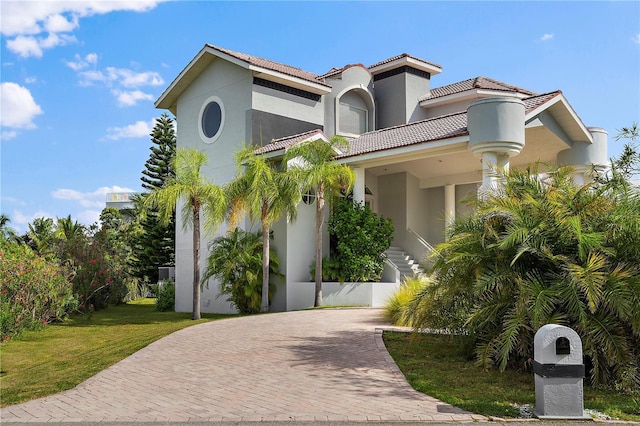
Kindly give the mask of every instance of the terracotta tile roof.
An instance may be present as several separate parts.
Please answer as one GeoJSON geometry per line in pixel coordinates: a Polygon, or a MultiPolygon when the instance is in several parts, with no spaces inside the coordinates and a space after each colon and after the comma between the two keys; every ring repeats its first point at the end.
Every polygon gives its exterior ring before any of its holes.
{"type": "Polygon", "coordinates": [[[467,116],[466,112],[462,112],[438,117],[417,122],[379,130],[363,134],[357,138],[349,139],[350,145],[349,152],[337,157],[344,158],[379,151],[444,139],[467,135],[467,116]]]}
{"type": "Polygon", "coordinates": [[[339,69],[334,67],[326,73],[318,77],[319,79],[323,79],[336,75],[338,75],[346,71],[347,69],[355,67],[360,67],[370,73],[369,69],[362,64],[349,64],[339,69]]]}
{"type": "Polygon", "coordinates": [[[526,113],[530,112],[557,96],[562,94],[561,90],[556,91],[538,95],[523,99],[525,106],[526,113]]]}
{"type": "Polygon", "coordinates": [[[369,66],[369,69],[395,61],[404,58],[410,58],[412,59],[435,67],[442,68],[442,66],[438,64],[421,59],[413,56],[406,53],[402,53],[402,54],[384,60],[369,66]]]}
{"type": "MultiPolygon", "coordinates": [[[[451,114],[402,125],[392,127],[366,133],[356,138],[346,138],[349,142],[349,151],[336,158],[346,158],[373,152],[381,151],[462,136],[468,135],[467,124],[467,111],[451,114]]],[[[317,134],[324,134],[320,129],[307,132],[274,140],[269,144],[257,149],[255,153],[268,153],[289,147],[301,142],[317,134]]],[[[528,113],[563,93],[560,91],[552,92],[533,96],[523,99],[526,111],[528,113]]]]}
{"type": "Polygon", "coordinates": [[[257,154],[263,154],[276,151],[287,148],[303,141],[317,134],[323,134],[322,130],[318,129],[298,134],[277,139],[274,139],[268,144],[258,148],[254,152],[257,154]]]}
{"type": "Polygon", "coordinates": [[[421,101],[437,98],[476,89],[483,89],[501,91],[522,93],[528,95],[537,95],[537,93],[490,78],[480,76],[475,78],[470,79],[444,86],[432,89],[429,94],[419,99],[421,101]]]}
{"type": "Polygon", "coordinates": [[[210,48],[226,54],[250,64],[267,69],[315,83],[331,87],[320,80],[318,75],[301,69],[276,62],[258,57],[208,44],[206,45],[210,48]]]}

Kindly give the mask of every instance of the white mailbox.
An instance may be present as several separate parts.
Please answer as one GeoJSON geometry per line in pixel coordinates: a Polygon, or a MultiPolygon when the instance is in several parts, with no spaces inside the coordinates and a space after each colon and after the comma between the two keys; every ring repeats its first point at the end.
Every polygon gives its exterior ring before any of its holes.
{"type": "Polygon", "coordinates": [[[570,328],[555,324],[547,324],[537,331],[534,338],[534,367],[536,404],[534,413],[538,417],[544,419],[584,419],[589,417],[584,415],[583,379],[585,374],[585,370],[583,362],[581,339],[575,331],[570,328]]]}

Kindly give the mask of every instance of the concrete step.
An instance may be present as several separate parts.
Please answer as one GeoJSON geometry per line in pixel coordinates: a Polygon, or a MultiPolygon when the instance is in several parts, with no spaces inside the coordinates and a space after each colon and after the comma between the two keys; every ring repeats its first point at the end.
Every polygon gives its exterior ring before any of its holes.
{"type": "Polygon", "coordinates": [[[424,273],[420,267],[418,262],[400,247],[392,246],[385,253],[388,259],[395,264],[403,278],[416,276],[424,273]]]}

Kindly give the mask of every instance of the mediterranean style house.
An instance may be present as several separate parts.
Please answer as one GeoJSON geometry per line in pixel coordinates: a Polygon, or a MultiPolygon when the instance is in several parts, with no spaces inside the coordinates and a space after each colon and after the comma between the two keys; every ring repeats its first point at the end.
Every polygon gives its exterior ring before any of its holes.
{"type": "MultiPolygon", "coordinates": [[[[404,54],[371,65],[351,64],[319,75],[273,61],[207,44],[195,56],[156,101],[156,108],[168,110],[177,117],[177,146],[196,148],[205,152],[210,160],[204,174],[220,185],[228,182],[236,175],[235,152],[248,144],[254,144],[260,153],[276,159],[290,146],[319,138],[327,140],[335,134],[348,138],[349,148],[338,153],[336,160],[353,168],[357,178],[353,194],[356,201],[365,202],[377,213],[392,220],[395,230],[393,246],[414,258],[423,257],[429,247],[443,241],[446,223],[469,209],[461,200],[490,190],[496,183],[495,168],[520,167],[537,161],[574,166],[576,182],[584,182],[593,168],[607,165],[607,132],[601,128],[585,126],[561,91],[538,93],[481,76],[439,87],[432,87],[432,79],[443,71],[440,65],[404,54]]],[[[275,225],[273,244],[280,258],[285,280],[279,283],[270,310],[293,310],[313,305],[313,285],[310,281],[309,266],[314,257],[314,217],[313,194],[307,194],[300,203],[297,221],[289,223],[284,219],[275,225]]],[[[179,223],[176,238],[176,311],[190,311],[192,300],[192,259],[191,232],[183,233],[179,223]]],[[[218,283],[211,282],[201,298],[203,312],[234,312],[233,306],[218,294],[218,283]]],[[[337,293],[368,292],[369,304],[379,305],[385,301],[375,285],[364,290],[337,285],[337,293]]],[[[397,287],[399,275],[390,264],[383,278],[397,287]]],[[[224,223],[217,231],[219,235],[228,231],[224,223]]],[[[212,239],[204,236],[202,248],[212,239]]],[[[248,230],[252,223],[246,222],[242,226],[248,230]]],[[[325,296],[330,298],[333,290],[327,290],[325,296]]],[[[203,250],[203,265],[207,250],[203,250]]]]}

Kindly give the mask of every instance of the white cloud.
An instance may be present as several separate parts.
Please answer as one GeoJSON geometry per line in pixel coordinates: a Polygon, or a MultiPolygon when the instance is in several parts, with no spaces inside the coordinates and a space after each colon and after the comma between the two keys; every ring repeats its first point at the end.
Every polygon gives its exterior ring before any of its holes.
{"type": "Polygon", "coordinates": [[[51,193],[52,197],[56,199],[75,201],[83,207],[86,208],[104,208],[106,204],[106,194],[114,192],[135,192],[128,188],[124,188],[117,186],[113,186],[111,187],[101,187],[92,192],[82,192],[72,189],[59,189],[51,193]]]}
{"type": "Polygon", "coordinates": [[[94,65],[97,64],[98,59],[98,55],[95,53],[91,53],[87,55],[86,54],[85,60],[89,63],[94,65]]]}
{"type": "Polygon", "coordinates": [[[74,57],[75,61],[67,61],[65,62],[68,67],[77,72],[82,70],[92,65],[96,65],[98,60],[98,55],[95,53],[91,53],[82,58],[78,53],[74,57]]]}
{"type": "Polygon", "coordinates": [[[34,219],[39,218],[54,218],[54,215],[47,212],[42,211],[38,211],[34,214],[30,215],[25,214],[18,210],[14,210],[13,214],[13,218],[11,220],[11,224],[22,225],[26,225],[33,222],[34,219]]]}
{"type": "Polygon", "coordinates": [[[128,88],[135,88],[143,86],[159,86],[165,83],[159,73],[150,71],[144,72],[138,72],[128,69],[111,67],[107,67],[104,71],[97,70],[91,71],[83,71],[78,73],[81,78],[81,85],[90,85],[95,82],[99,82],[108,85],[114,84],[128,88]]]}
{"type": "Polygon", "coordinates": [[[4,130],[0,131],[0,141],[7,141],[11,139],[14,139],[18,134],[18,132],[14,131],[4,130]]]}
{"type": "Polygon", "coordinates": [[[550,40],[554,38],[554,34],[550,33],[545,33],[540,39],[540,41],[546,41],[550,40]]]}
{"type": "Polygon", "coordinates": [[[138,73],[128,69],[121,69],[110,67],[106,69],[112,79],[118,79],[124,87],[156,86],[164,85],[164,81],[158,72],[144,72],[138,73]]]}
{"type": "Polygon", "coordinates": [[[125,138],[131,139],[144,137],[148,138],[153,129],[155,123],[155,119],[147,122],[143,121],[139,121],[133,124],[127,126],[110,128],[107,130],[108,134],[105,139],[113,140],[117,140],[125,138]]]}
{"type": "Polygon", "coordinates": [[[127,91],[113,90],[112,92],[116,97],[120,106],[132,106],[136,105],[138,101],[145,100],[153,101],[154,97],[151,95],[138,90],[132,91],[127,91]]]}
{"type": "Polygon", "coordinates": [[[78,212],[75,216],[79,222],[83,224],[88,226],[98,222],[100,217],[101,211],[93,210],[85,210],[78,212]]]}
{"type": "Polygon", "coordinates": [[[0,201],[5,202],[11,203],[12,204],[16,204],[21,206],[25,206],[28,204],[24,201],[13,197],[5,196],[1,196],[0,199],[0,201]]]}
{"type": "Polygon", "coordinates": [[[2,24],[0,32],[5,37],[15,37],[7,40],[7,47],[12,51],[24,57],[34,56],[41,57],[44,50],[65,44],[76,40],[75,37],[60,33],[68,33],[78,28],[80,18],[117,11],[124,11],[145,12],[152,9],[163,0],[109,1],[2,1],[2,24]]]}
{"type": "Polygon", "coordinates": [[[633,37],[630,39],[636,44],[640,44],[640,33],[637,34],[633,37]]]}
{"type": "Polygon", "coordinates": [[[41,107],[36,103],[28,89],[13,82],[4,82],[0,84],[0,108],[3,112],[0,116],[0,126],[16,129],[28,129],[35,128],[33,121],[36,116],[43,113],[41,107]]]}
{"type": "Polygon", "coordinates": [[[7,45],[8,49],[18,54],[23,57],[27,57],[32,56],[41,57],[43,53],[42,50],[35,37],[31,36],[19,36],[12,40],[7,40],[7,45]]]}
{"type": "Polygon", "coordinates": [[[130,90],[145,86],[159,86],[164,84],[164,80],[159,73],[151,71],[141,72],[137,72],[130,69],[112,67],[108,67],[103,70],[84,70],[91,64],[97,64],[97,54],[89,54],[85,58],[75,55],[74,60],[66,62],[67,66],[77,72],[80,86],[92,86],[96,84],[101,84],[107,87],[114,87],[111,92],[117,99],[119,106],[123,107],[136,105],[138,101],[145,100],[154,100],[153,96],[140,90],[130,90]]]}
{"type": "Polygon", "coordinates": [[[78,27],[78,21],[79,17],[77,15],[73,15],[68,18],[60,14],[56,14],[48,16],[45,20],[45,30],[51,33],[66,32],[70,32],[78,27]]]}
{"type": "Polygon", "coordinates": [[[33,56],[39,58],[43,56],[43,51],[57,46],[61,46],[76,42],[77,40],[74,36],[63,34],[49,33],[47,37],[21,36],[16,37],[14,40],[7,40],[7,48],[22,57],[27,58],[33,56]]]}

